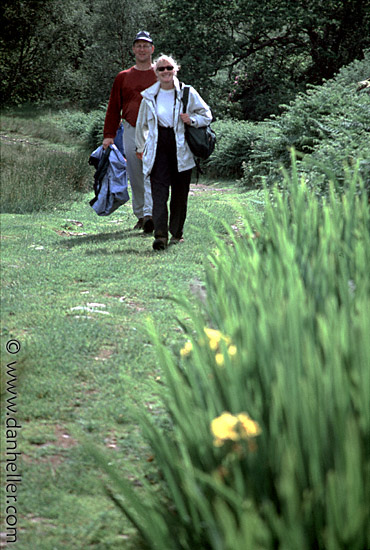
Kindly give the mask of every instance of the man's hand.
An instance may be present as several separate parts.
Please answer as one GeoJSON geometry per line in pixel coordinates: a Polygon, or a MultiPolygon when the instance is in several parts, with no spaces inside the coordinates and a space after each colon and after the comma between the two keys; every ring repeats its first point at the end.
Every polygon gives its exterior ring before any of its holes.
{"type": "Polygon", "coordinates": [[[143,152],[136,152],[136,155],[139,160],[142,160],[143,156],[143,152]]]}
{"type": "Polygon", "coordinates": [[[105,150],[108,146],[114,144],[114,139],[112,138],[105,138],[103,141],[102,146],[103,144],[103,149],[105,150]]]}

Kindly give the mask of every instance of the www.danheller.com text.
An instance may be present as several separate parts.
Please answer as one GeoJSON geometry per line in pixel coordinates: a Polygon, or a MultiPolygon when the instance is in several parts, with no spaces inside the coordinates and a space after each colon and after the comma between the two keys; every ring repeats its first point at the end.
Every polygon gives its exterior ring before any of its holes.
{"type": "MultiPolygon", "coordinates": [[[[20,468],[19,432],[21,426],[17,418],[17,361],[13,360],[6,364],[6,406],[5,423],[4,427],[5,431],[5,459],[4,463],[5,473],[2,477],[5,481],[5,505],[6,543],[8,544],[17,542],[18,505],[17,504],[19,500],[18,496],[19,486],[22,480],[20,468]]],[[[6,349],[9,354],[15,356],[20,350],[20,343],[14,339],[8,341],[6,345],[6,349]]]]}

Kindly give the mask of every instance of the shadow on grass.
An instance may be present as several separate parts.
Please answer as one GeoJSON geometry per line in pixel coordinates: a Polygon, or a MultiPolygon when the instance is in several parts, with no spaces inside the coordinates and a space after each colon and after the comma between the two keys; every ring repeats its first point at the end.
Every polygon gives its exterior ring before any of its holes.
{"type": "Polygon", "coordinates": [[[60,246],[64,248],[70,249],[76,246],[83,246],[87,244],[96,245],[104,243],[111,243],[119,241],[125,244],[125,248],[116,248],[112,250],[105,248],[94,246],[84,252],[87,256],[102,255],[122,255],[153,256],[153,251],[151,245],[151,239],[154,237],[150,234],[145,234],[141,231],[137,231],[130,229],[106,233],[101,233],[72,237],[63,237],[67,240],[61,242],[60,246]],[[137,249],[127,245],[128,241],[134,238],[139,238],[143,240],[143,248],[137,249]]]}
{"type": "Polygon", "coordinates": [[[114,241],[126,239],[140,235],[140,233],[129,229],[114,232],[104,233],[99,233],[81,236],[62,237],[66,239],[66,240],[60,243],[62,247],[71,248],[75,246],[82,245],[88,243],[92,243],[92,244],[110,241],[114,241]]]}
{"type": "Polygon", "coordinates": [[[114,255],[118,256],[127,255],[134,255],[142,257],[145,256],[152,257],[155,252],[151,248],[145,249],[144,248],[139,250],[132,248],[120,249],[110,250],[106,248],[93,248],[95,249],[88,250],[84,253],[88,256],[100,255],[114,255]]]}

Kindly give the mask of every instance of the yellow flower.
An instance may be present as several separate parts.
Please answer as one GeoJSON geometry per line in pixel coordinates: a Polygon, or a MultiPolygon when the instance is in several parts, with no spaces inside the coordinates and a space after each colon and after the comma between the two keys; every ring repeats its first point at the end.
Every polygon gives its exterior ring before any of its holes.
{"type": "Polygon", "coordinates": [[[245,413],[241,413],[236,416],[241,426],[241,437],[245,439],[252,437],[255,437],[261,433],[261,430],[258,423],[254,421],[245,413]]]}
{"type": "Polygon", "coordinates": [[[211,339],[214,339],[218,341],[221,339],[221,335],[220,331],[216,330],[217,329],[212,329],[208,327],[204,327],[204,331],[207,336],[211,339]]]}
{"type": "Polygon", "coordinates": [[[191,341],[187,341],[184,346],[180,351],[180,355],[183,357],[184,357],[188,356],[191,352],[193,348],[192,342],[191,341]]]}
{"type": "Polygon", "coordinates": [[[216,339],[210,339],[209,342],[209,346],[212,351],[216,351],[218,349],[219,343],[216,339]]]}
{"type": "Polygon", "coordinates": [[[218,366],[223,367],[225,363],[224,357],[222,353],[217,353],[215,356],[215,360],[218,366]]]}
{"type": "Polygon", "coordinates": [[[253,421],[246,413],[241,413],[235,416],[228,412],[224,412],[219,416],[212,420],[211,424],[211,428],[214,438],[214,445],[218,447],[222,446],[226,440],[234,441],[234,442],[240,439],[249,439],[257,436],[262,432],[257,422],[253,421]]]}
{"type": "Polygon", "coordinates": [[[239,439],[239,436],[236,430],[238,420],[235,416],[228,412],[225,412],[211,421],[211,430],[214,436],[214,446],[222,446],[225,440],[230,440],[235,441],[239,439]]]}
{"type": "Polygon", "coordinates": [[[209,339],[209,343],[210,347],[212,350],[216,350],[221,341],[222,340],[228,344],[230,344],[231,343],[230,338],[224,335],[218,330],[205,327],[204,330],[205,333],[209,339]]]}
{"type": "MultiPolygon", "coordinates": [[[[204,327],[204,332],[208,339],[208,344],[211,350],[215,353],[215,357],[216,363],[220,366],[224,366],[225,361],[223,355],[220,351],[220,345],[222,341],[228,346],[228,353],[230,357],[236,356],[237,350],[236,345],[232,345],[230,338],[222,334],[219,330],[210,328],[208,327],[204,327]]],[[[180,351],[180,357],[187,357],[192,352],[193,348],[192,342],[188,341],[180,351]]],[[[203,338],[199,338],[199,344],[202,346],[206,344],[203,338]]]]}
{"type": "Polygon", "coordinates": [[[212,350],[216,350],[220,341],[222,336],[220,332],[220,331],[206,327],[205,326],[204,331],[205,333],[209,339],[209,343],[210,347],[212,350]]]}
{"type": "Polygon", "coordinates": [[[234,356],[237,354],[237,347],[234,345],[230,345],[228,348],[228,352],[229,356],[233,357],[234,356]]]}

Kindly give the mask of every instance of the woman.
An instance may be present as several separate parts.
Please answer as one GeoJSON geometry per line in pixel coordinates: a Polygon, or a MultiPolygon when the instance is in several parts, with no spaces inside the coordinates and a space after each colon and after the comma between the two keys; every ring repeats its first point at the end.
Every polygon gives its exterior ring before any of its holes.
{"type": "Polygon", "coordinates": [[[143,168],[144,176],[150,175],[153,203],[154,240],[153,245],[154,250],[164,250],[168,243],[168,231],[171,235],[170,244],[176,244],[182,241],[183,229],[187,211],[187,202],[190,185],[192,169],[195,165],[194,157],[185,139],[185,124],[199,127],[208,125],[212,119],[211,111],[208,106],[194,89],[190,87],[187,113],[183,113],[182,97],[183,93],[183,86],[176,77],[179,67],[173,57],[162,55],[154,62],[154,69],[158,79],[156,83],[141,93],[143,97],[140,107],[136,125],[136,138],[137,156],[143,160],[143,168]],[[171,187],[171,192],[169,225],[167,203],[171,187]]]}

